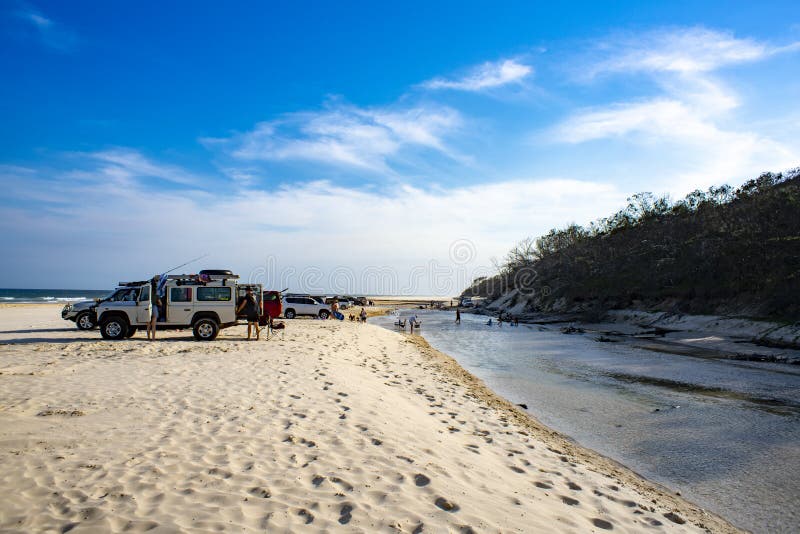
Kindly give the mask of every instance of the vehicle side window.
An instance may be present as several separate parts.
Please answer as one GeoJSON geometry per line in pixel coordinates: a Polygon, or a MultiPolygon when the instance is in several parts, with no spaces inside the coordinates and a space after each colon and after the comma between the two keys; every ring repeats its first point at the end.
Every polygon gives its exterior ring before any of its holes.
{"type": "Polygon", "coordinates": [[[197,287],[197,301],[231,301],[231,287],[197,287]]]}
{"type": "Polygon", "coordinates": [[[149,291],[147,286],[143,286],[145,287],[141,287],[139,300],[145,302],[149,301],[150,292],[149,291]]]}
{"type": "Polygon", "coordinates": [[[191,302],[192,298],[192,288],[175,287],[170,289],[170,302],[191,302]]]}
{"type": "Polygon", "coordinates": [[[298,301],[299,299],[291,297],[287,297],[286,299],[287,303],[291,303],[294,304],[298,303],[298,301]]]}
{"type": "Polygon", "coordinates": [[[275,294],[265,294],[263,298],[264,301],[274,301],[278,300],[277,295],[275,294]]]}
{"type": "Polygon", "coordinates": [[[315,305],[316,303],[317,302],[310,298],[307,298],[303,300],[305,304],[315,305]]]}

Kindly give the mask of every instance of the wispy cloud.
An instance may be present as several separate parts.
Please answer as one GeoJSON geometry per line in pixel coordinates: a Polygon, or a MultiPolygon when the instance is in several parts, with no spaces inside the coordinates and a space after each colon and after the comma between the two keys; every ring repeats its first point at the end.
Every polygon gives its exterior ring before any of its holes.
{"type": "Polygon", "coordinates": [[[714,71],[737,63],[762,61],[778,53],[786,53],[799,49],[797,44],[778,46],[749,39],[736,38],[728,33],[696,28],[649,32],[636,38],[609,39],[599,48],[606,57],[582,69],[584,74],[593,77],[600,73],[619,75],[646,74],[655,81],[662,93],[650,97],[595,106],[577,110],[546,133],[547,140],[571,144],[607,139],[621,140],[640,149],[658,147],[660,152],[676,154],[667,188],[675,193],[773,169],[796,165],[800,152],[786,144],[746,127],[737,127],[730,115],[744,103],[733,90],[714,76],[714,71]],[[693,171],[681,163],[692,161],[693,171]]]}
{"type": "Polygon", "coordinates": [[[506,59],[495,62],[487,62],[472,68],[460,78],[452,79],[437,77],[422,83],[421,87],[429,89],[447,89],[476,92],[508,85],[521,83],[527,77],[533,73],[533,68],[514,59],[506,59]]]}
{"type": "Polygon", "coordinates": [[[62,24],[55,21],[47,17],[36,10],[27,8],[17,12],[17,17],[28,25],[37,35],[42,44],[51,49],[60,52],[70,52],[74,50],[78,43],[77,34],[73,31],[62,24]]]}
{"type": "Polygon", "coordinates": [[[135,150],[127,148],[116,148],[83,155],[81,155],[99,163],[98,168],[94,170],[93,176],[102,175],[123,185],[129,185],[143,178],[155,179],[160,182],[164,182],[197,188],[201,188],[209,184],[208,178],[190,172],[178,166],[162,163],[157,163],[135,150]]]}
{"type": "Polygon", "coordinates": [[[729,65],[760,60],[766,57],[800,48],[800,42],[781,46],[772,45],[747,38],[737,38],[730,32],[725,32],[698,27],[653,31],[633,36],[616,36],[600,42],[593,51],[600,59],[592,62],[581,69],[581,76],[592,77],[604,73],[639,72],[666,72],[687,74],[710,72],[729,65]]]}
{"type": "Polygon", "coordinates": [[[278,119],[257,124],[253,130],[225,139],[207,139],[201,140],[209,147],[221,146],[234,158],[239,160],[264,161],[302,160],[379,172],[390,172],[392,159],[409,149],[426,149],[453,158],[459,156],[446,145],[445,138],[458,129],[462,122],[461,115],[453,109],[445,106],[386,107],[366,108],[332,102],[323,111],[290,113],[278,119]]]}

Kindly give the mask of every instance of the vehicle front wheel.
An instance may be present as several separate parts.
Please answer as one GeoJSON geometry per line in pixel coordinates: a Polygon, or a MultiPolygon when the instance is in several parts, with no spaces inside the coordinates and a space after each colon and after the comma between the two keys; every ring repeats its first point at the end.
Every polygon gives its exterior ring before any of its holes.
{"type": "Polygon", "coordinates": [[[294,310],[293,309],[289,309],[284,312],[284,317],[287,319],[292,319],[296,317],[296,314],[294,310]]]}
{"type": "Polygon", "coordinates": [[[329,318],[330,314],[331,313],[327,310],[320,310],[319,315],[320,319],[326,320],[329,318]]]}
{"type": "Polygon", "coordinates": [[[219,326],[215,320],[208,318],[204,318],[196,321],[193,326],[194,338],[199,341],[210,341],[215,339],[219,331],[219,326]]]}
{"type": "Polygon", "coordinates": [[[90,330],[96,326],[95,320],[91,312],[81,312],[76,318],[75,322],[78,329],[83,330],[90,330]]]}
{"type": "Polygon", "coordinates": [[[124,338],[128,330],[129,326],[125,320],[117,316],[113,316],[113,317],[102,320],[100,326],[101,334],[104,339],[115,340],[120,340],[124,338]]]}

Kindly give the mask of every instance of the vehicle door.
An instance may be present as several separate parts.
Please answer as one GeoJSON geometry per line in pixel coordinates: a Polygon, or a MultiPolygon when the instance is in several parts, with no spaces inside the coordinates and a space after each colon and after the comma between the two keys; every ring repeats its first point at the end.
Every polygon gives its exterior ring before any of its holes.
{"type": "Polygon", "coordinates": [[[139,293],[136,303],[136,309],[135,320],[136,324],[143,325],[149,322],[151,314],[151,300],[150,296],[151,288],[150,284],[140,286],[139,293]]]}
{"type": "Polygon", "coordinates": [[[194,311],[193,297],[195,287],[187,286],[171,286],[166,293],[167,305],[166,320],[167,324],[176,325],[190,325],[194,311]]]}
{"type": "Polygon", "coordinates": [[[306,315],[314,313],[313,310],[309,310],[308,299],[304,297],[295,297],[291,299],[294,308],[297,315],[306,315]]]}
{"type": "Polygon", "coordinates": [[[233,287],[229,286],[199,286],[195,288],[195,312],[208,311],[214,312],[219,316],[221,324],[232,323],[236,322],[236,304],[233,294],[233,287]]]}
{"type": "Polygon", "coordinates": [[[305,297],[302,299],[304,304],[303,307],[304,309],[302,313],[310,315],[317,315],[319,310],[319,305],[317,301],[310,297],[305,297]]]}

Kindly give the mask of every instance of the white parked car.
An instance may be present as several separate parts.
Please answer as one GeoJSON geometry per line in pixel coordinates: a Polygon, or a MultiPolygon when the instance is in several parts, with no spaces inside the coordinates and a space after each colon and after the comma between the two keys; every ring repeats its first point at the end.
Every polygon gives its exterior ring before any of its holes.
{"type": "Polygon", "coordinates": [[[292,319],[298,316],[303,315],[316,316],[322,319],[328,319],[330,315],[330,308],[328,304],[321,303],[310,296],[298,296],[287,296],[283,298],[282,306],[283,310],[283,316],[287,319],[292,319]]]}

